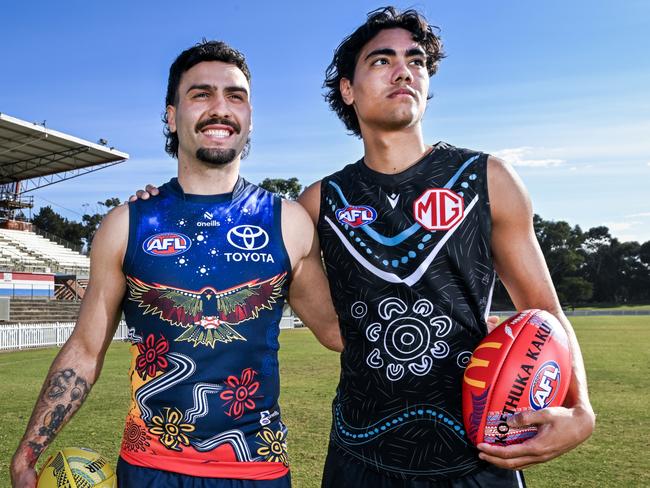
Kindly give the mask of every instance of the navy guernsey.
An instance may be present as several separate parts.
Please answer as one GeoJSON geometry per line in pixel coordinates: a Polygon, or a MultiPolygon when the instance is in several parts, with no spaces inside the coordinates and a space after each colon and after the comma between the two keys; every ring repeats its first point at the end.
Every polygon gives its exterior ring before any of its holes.
{"type": "Polygon", "coordinates": [[[285,475],[288,469],[286,446],[286,428],[281,420],[279,406],[278,335],[283,306],[286,298],[291,267],[281,232],[281,198],[240,178],[231,194],[205,196],[185,194],[175,178],[160,188],[159,197],[129,203],[130,224],[128,245],[123,267],[128,286],[123,306],[130,337],[132,358],[130,372],[132,395],[120,455],[131,464],[197,476],[248,479],[273,479],[285,475]]]}

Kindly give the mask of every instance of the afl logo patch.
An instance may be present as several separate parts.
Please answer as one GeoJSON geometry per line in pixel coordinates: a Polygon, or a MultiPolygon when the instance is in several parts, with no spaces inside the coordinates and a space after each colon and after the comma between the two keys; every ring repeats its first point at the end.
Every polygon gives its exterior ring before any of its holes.
{"type": "Polygon", "coordinates": [[[546,361],[539,369],[535,375],[530,388],[530,405],[535,410],[539,410],[547,407],[554,399],[559,389],[561,376],[559,365],[554,361],[546,361]]]}
{"type": "Polygon", "coordinates": [[[263,228],[253,225],[239,225],[229,230],[226,237],[229,243],[236,248],[248,251],[254,251],[264,248],[269,242],[269,235],[263,228]]]}
{"type": "Polygon", "coordinates": [[[174,256],[186,252],[191,246],[191,241],[189,237],[183,234],[177,233],[159,233],[146,239],[143,244],[143,250],[148,254],[154,256],[174,256]]]}
{"type": "Polygon", "coordinates": [[[377,212],[373,207],[358,205],[356,206],[348,206],[344,208],[336,210],[336,219],[343,224],[346,224],[354,228],[369,224],[375,221],[377,217],[377,212]]]}

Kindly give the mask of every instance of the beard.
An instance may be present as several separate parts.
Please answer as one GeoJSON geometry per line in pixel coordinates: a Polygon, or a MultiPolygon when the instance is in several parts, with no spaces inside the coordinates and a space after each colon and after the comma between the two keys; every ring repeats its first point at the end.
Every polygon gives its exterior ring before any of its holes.
{"type": "Polygon", "coordinates": [[[237,151],[231,148],[227,149],[213,148],[199,148],[196,153],[196,158],[200,161],[212,166],[223,166],[232,162],[237,157],[237,151]]]}

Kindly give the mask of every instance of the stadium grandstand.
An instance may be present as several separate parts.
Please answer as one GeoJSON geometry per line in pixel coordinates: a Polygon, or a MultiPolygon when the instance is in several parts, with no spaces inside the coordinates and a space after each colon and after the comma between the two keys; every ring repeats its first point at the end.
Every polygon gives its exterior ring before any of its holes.
{"type": "Polygon", "coordinates": [[[67,301],[75,301],[82,297],[89,273],[89,258],[64,241],[66,236],[51,236],[36,228],[24,214],[33,207],[33,192],[41,188],[113,166],[126,161],[130,155],[107,146],[105,139],[94,143],[50,129],[43,124],[28,122],[0,113],[0,303],[0,321],[23,322],[65,319],[71,315],[76,315],[76,307],[67,301]],[[67,312],[61,318],[56,314],[67,312]]]}

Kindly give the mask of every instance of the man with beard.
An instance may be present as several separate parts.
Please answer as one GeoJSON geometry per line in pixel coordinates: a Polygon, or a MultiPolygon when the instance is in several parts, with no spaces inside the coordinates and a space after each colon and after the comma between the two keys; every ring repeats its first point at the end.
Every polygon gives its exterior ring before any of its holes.
{"type": "Polygon", "coordinates": [[[161,196],[154,200],[142,200],[117,208],[107,215],[93,240],[90,280],[74,332],[52,364],[24,436],[11,462],[12,485],[33,488],[36,483],[35,463],[42,452],[82,404],[97,378],[123,309],[131,342],[131,399],[117,468],[119,487],[165,486],[190,487],[290,487],[285,428],[279,410],[278,333],[285,298],[324,345],[337,351],[342,348],[338,326],[323,272],[314,228],[305,210],[298,203],[285,201],[239,177],[239,165],[251,131],[250,74],[243,55],[221,42],[204,42],[181,53],[171,66],[166,100],[167,152],[178,159],[178,176],[160,188],[161,196]]]}
{"type": "Polygon", "coordinates": [[[522,183],[507,164],[488,155],[442,143],[427,145],[422,138],[422,123],[428,97],[429,81],[443,55],[441,41],[418,11],[400,12],[391,7],[371,12],[366,22],[340,44],[327,71],[326,99],[349,131],[364,140],[364,157],[309,187],[299,199],[317,226],[328,278],[345,345],[341,360],[341,378],[333,404],[333,423],[323,481],[323,487],[491,487],[524,486],[520,469],[556,457],[584,441],[593,432],[595,418],[588,397],[584,367],[576,337],[561,308],[534,233],[530,200],[522,183]],[[511,427],[536,424],[538,435],[517,446],[471,446],[462,424],[461,389],[464,369],[474,348],[487,332],[485,325],[497,272],[518,310],[542,308],[557,316],[568,333],[573,360],[573,376],[565,406],[515,414],[507,420],[511,427]]]}

